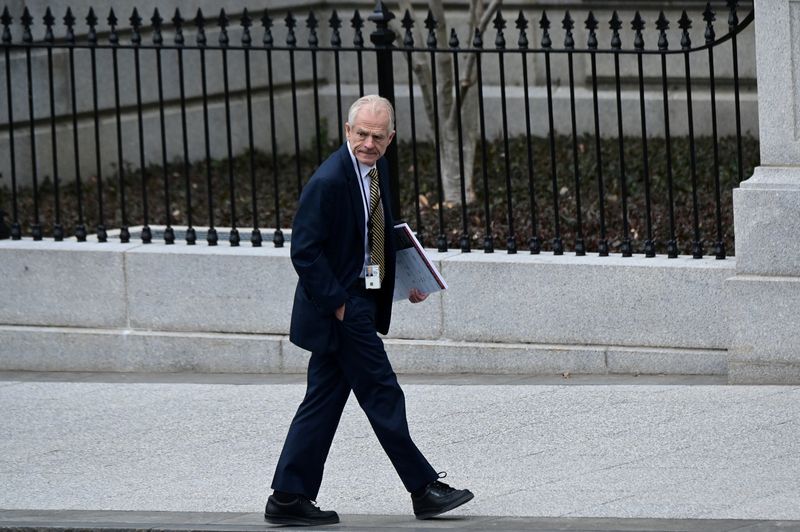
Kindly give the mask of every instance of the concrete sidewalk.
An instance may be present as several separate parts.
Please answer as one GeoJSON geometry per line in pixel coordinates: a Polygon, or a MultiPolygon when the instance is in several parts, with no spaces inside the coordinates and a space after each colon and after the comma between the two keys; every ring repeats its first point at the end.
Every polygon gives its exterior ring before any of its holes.
{"type": "MultiPolygon", "coordinates": [[[[445,517],[422,521],[405,516],[365,515],[342,515],[340,524],[310,528],[316,530],[342,531],[346,530],[396,532],[456,530],[515,532],[532,531],[542,532],[553,531],[615,532],[625,531],[750,532],[776,530],[787,531],[800,529],[800,523],[788,521],[746,520],[639,519],[599,518],[553,518],[465,516],[445,517]]],[[[266,524],[261,513],[160,512],[70,511],[48,511],[0,510],[0,530],[7,531],[29,532],[46,530],[50,532],[74,532],[78,530],[105,532],[139,532],[143,531],[172,532],[262,532],[266,530],[284,530],[288,527],[271,527],[266,524]]]]}
{"type": "MultiPolygon", "coordinates": [[[[477,498],[446,519],[424,523],[412,519],[409,499],[353,398],[348,404],[331,452],[319,500],[321,508],[338,510],[347,520],[343,529],[405,529],[457,528],[514,530],[748,530],[799,527],[800,497],[800,386],[728,386],[708,378],[615,377],[611,378],[429,377],[402,376],[413,437],[436,469],[449,471],[447,482],[474,490],[477,498]]],[[[0,509],[0,528],[19,526],[21,516],[37,526],[100,521],[118,524],[107,528],[175,528],[174,516],[193,515],[182,526],[224,530],[223,522],[242,517],[242,526],[265,528],[259,518],[285,432],[305,389],[302,376],[74,374],[0,373],[0,509]],[[138,517],[126,521],[117,513],[86,519],[100,511],[133,511],[138,517]]]]}

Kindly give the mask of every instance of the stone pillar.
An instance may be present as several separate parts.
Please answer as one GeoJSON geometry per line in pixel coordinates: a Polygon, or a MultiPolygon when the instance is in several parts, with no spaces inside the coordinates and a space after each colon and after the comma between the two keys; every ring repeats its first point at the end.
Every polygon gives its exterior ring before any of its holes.
{"type": "Polygon", "coordinates": [[[756,55],[761,166],[733,192],[736,250],[736,276],[727,281],[732,297],[731,345],[729,352],[729,380],[733,383],[800,383],[800,0],[755,0],[756,55]]]}

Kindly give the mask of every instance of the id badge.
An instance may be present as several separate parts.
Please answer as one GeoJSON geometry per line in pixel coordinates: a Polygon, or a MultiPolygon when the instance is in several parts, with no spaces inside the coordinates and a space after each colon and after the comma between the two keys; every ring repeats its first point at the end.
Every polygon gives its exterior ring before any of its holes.
{"type": "Polygon", "coordinates": [[[371,264],[366,266],[365,265],[364,273],[365,285],[367,289],[381,289],[380,269],[380,265],[371,264]]]}

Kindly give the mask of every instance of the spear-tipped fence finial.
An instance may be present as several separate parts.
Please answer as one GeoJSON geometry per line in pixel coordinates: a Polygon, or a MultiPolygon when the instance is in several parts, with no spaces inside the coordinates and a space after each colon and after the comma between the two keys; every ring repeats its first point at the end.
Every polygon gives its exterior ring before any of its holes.
{"type": "Polygon", "coordinates": [[[351,19],[351,26],[354,30],[354,37],[353,42],[354,46],[360,48],[364,46],[364,41],[362,31],[363,25],[364,27],[364,22],[358,10],[356,10],[353,17],[351,19]]]}
{"type": "Polygon", "coordinates": [[[538,26],[544,31],[543,32],[541,43],[542,48],[546,49],[550,49],[552,45],[551,39],[549,35],[549,31],[551,24],[544,10],[538,26]]]}
{"type": "Polygon", "coordinates": [[[86,18],[86,22],[89,28],[87,35],[87,40],[90,45],[97,45],[97,39],[96,26],[98,22],[98,18],[95,13],[93,7],[90,7],[88,14],[86,18]]]}
{"type": "Polygon", "coordinates": [[[138,29],[141,27],[142,19],[140,16],[136,7],[134,7],[131,17],[129,18],[132,28],[132,33],[131,42],[137,46],[141,44],[141,35],[138,29]]]}
{"type": "Polygon", "coordinates": [[[9,27],[13,21],[11,17],[11,13],[8,12],[8,6],[3,6],[3,13],[0,17],[0,21],[3,25],[3,43],[11,43],[11,30],[9,27]]]}
{"type": "Polygon", "coordinates": [[[290,10],[284,20],[287,30],[286,44],[291,47],[295,47],[297,42],[294,28],[296,27],[296,20],[291,11],[290,10]]]}
{"type": "Polygon", "coordinates": [[[645,22],[641,15],[639,11],[637,10],[631,24],[632,29],[635,31],[634,46],[638,51],[642,51],[644,47],[643,31],[645,27],[645,22]]]}
{"type": "Polygon", "coordinates": [[[23,42],[27,43],[31,43],[33,40],[31,29],[33,22],[33,18],[30,13],[27,5],[24,9],[21,19],[23,26],[23,42]]]}
{"type": "Polygon", "coordinates": [[[158,7],[156,7],[153,14],[151,18],[151,22],[153,30],[153,44],[160,46],[163,42],[163,38],[161,29],[162,27],[163,20],[159,12],[158,7]]]}
{"type": "Polygon", "coordinates": [[[711,3],[707,1],[706,7],[703,13],[703,19],[706,23],[705,33],[704,35],[706,44],[711,44],[715,39],[715,31],[712,23],[716,20],[716,15],[712,8],[711,3]]]}
{"type": "Polygon", "coordinates": [[[436,20],[433,15],[432,10],[429,9],[427,16],[424,22],[426,29],[428,29],[427,42],[428,48],[436,48],[437,44],[437,40],[436,36],[435,31],[438,25],[436,20]]]}
{"type": "Polygon", "coordinates": [[[565,31],[565,35],[564,46],[567,49],[573,49],[575,44],[573,34],[574,22],[570,14],[569,10],[567,10],[564,17],[562,21],[562,27],[565,31]]]}
{"type": "Polygon", "coordinates": [[[46,27],[45,38],[44,37],[45,42],[52,44],[54,40],[54,36],[53,32],[52,27],[55,22],[55,18],[52,13],[50,7],[46,7],[46,12],[43,18],[43,23],[44,21],[46,27]]]}
{"type": "Polygon", "coordinates": [[[504,30],[506,26],[506,22],[502,15],[501,11],[498,9],[495,17],[493,22],[493,26],[496,30],[496,34],[495,45],[497,49],[505,49],[505,43],[504,30]]]}
{"type": "Polygon", "coordinates": [[[342,22],[338,15],[336,10],[333,10],[331,17],[329,20],[329,26],[332,30],[331,35],[331,46],[336,47],[341,47],[342,42],[341,40],[340,29],[342,25],[342,22]]]}
{"type": "Polygon", "coordinates": [[[75,42],[74,25],[76,20],[72,12],[70,7],[68,7],[65,15],[63,21],[67,29],[66,36],[67,43],[74,44],[75,42]]]}
{"type": "Polygon", "coordinates": [[[611,18],[609,22],[609,27],[612,31],[611,47],[614,49],[619,50],[622,44],[620,36],[619,31],[622,27],[622,22],[616,10],[614,10],[611,18]]]}
{"type": "Polygon", "coordinates": [[[245,6],[240,20],[240,24],[242,28],[242,33],[241,42],[244,47],[250,47],[252,43],[250,28],[252,25],[252,20],[250,16],[247,8],[245,6]]]}
{"type": "Polygon", "coordinates": [[[729,11],[728,23],[729,27],[729,31],[733,31],[738,25],[739,21],[737,12],[738,0],[727,0],[727,4],[729,11]]]}
{"type": "Polygon", "coordinates": [[[175,44],[179,46],[183,46],[185,42],[183,32],[183,26],[184,20],[182,16],[178,7],[176,7],[175,12],[171,20],[175,28],[175,35],[174,40],[175,44]]]}
{"type": "Polygon", "coordinates": [[[273,21],[269,15],[268,10],[265,10],[261,18],[262,27],[264,28],[264,35],[262,40],[264,47],[270,48],[273,46],[274,42],[272,34],[271,29],[273,25],[273,21]]]}
{"type": "Polygon", "coordinates": [[[194,19],[194,23],[197,31],[196,38],[196,42],[198,46],[205,46],[207,42],[205,32],[205,19],[201,8],[198,8],[196,15],[194,19]]]}
{"type": "Polygon", "coordinates": [[[683,50],[687,50],[691,49],[691,38],[689,32],[692,26],[692,22],[687,13],[686,10],[683,10],[682,15],[678,23],[679,27],[682,31],[681,46],[683,50]]]}
{"type": "Polygon", "coordinates": [[[524,16],[521,9],[517,18],[515,22],[516,27],[519,31],[518,43],[518,47],[522,49],[527,49],[529,44],[527,37],[526,32],[528,25],[528,21],[524,16]]]}
{"type": "Polygon", "coordinates": [[[408,48],[413,48],[414,44],[413,32],[412,31],[414,25],[414,21],[410,14],[409,10],[407,8],[403,18],[401,21],[401,25],[405,30],[403,42],[403,45],[408,48]]]}
{"type": "Polygon", "coordinates": [[[306,26],[309,31],[308,42],[309,46],[314,48],[318,47],[318,38],[317,33],[318,21],[312,10],[308,16],[306,20],[306,26]]]}
{"type": "Polygon", "coordinates": [[[13,20],[10,14],[7,6],[4,6],[3,12],[0,16],[0,22],[3,26],[2,43],[10,43],[12,40],[10,29],[10,25],[13,20]]]}
{"type": "Polygon", "coordinates": [[[113,46],[117,46],[119,43],[119,37],[116,29],[118,22],[117,16],[115,14],[113,7],[111,7],[107,19],[107,24],[110,26],[109,41],[113,46]]]}
{"type": "Polygon", "coordinates": [[[668,50],[668,39],[666,33],[669,28],[670,24],[663,11],[661,11],[658,18],[656,22],[656,27],[659,31],[659,35],[658,46],[659,50],[664,51],[668,50]]]}
{"type": "Polygon", "coordinates": [[[218,17],[218,25],[220,29],[220,32],[218,40],[220,46],[227,47],[229,43],[229,38],[227,30],[229,23],[229,19],[226,13],[224,8],[220,8],[220,13],[218,17]]]}
{"type": "Polygon", "coordinates": [[[585,26],[589,31],[589,35],[587,41],[587,47],[590,49],[597,49],[598,45],[598,40],[596,35],[596,31],[599,26],[599,22],[593,13],[593,11],[590,11],[585,22],[585,26]]]}

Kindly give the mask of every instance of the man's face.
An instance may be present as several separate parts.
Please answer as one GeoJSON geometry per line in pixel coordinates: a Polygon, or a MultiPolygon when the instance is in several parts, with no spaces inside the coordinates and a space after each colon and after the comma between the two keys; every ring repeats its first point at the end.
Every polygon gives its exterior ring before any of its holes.
{"type": "Polygon", "coordinates": [[[351,148],[357,160],[367,166],[373,166],[378,159],[383,155],[394,137],[395,131],[388,131],[389,123],[389,117],[387,112],[383,110],[376,112],[363,106],[356,115],[353,123],[345,122],[345,132],[351,148]]]}

